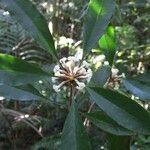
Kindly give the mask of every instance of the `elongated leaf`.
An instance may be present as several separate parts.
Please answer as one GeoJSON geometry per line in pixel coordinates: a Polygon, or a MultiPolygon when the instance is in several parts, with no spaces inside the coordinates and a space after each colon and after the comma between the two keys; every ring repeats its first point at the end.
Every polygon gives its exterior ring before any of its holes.
{"type": "Polygon", "coordinates": [[[108,61],[110,65],[112,65],[115,53],[116,49],[115,51],[116,46],[115,39],[115,32],[113,26],[109,26],[105,32],[105,33],[100,39],[98,43],[99,45],[100,50],[104,53],[105,56],[107,61],[108,61]]]}
{"type": "Polygon", "coordinates": [[[87,13],[85,20],[84,30],[83,32],[83,36],[84,40],[83,49],[88,52],[89,51],[94,47],[103,34],[108,25],[110,21],[110,19],[114,11],[115,6],[114,1],[115,0],[90,0],[87,13]]]}
{"type": "Polygon", "coordinates": [[[150,101],[150,83],[145,82],[138,80],[134,80],[132,77],[131,79],[127,79],[123,80],[123,84],[126,88],[128,90],[136,96],[138,96],[141,100],[146,101],[150,101]]]}
{"type": "Polygon", "coordinates": [[[34,100],[38,100],[43,99],[43,98],[42,94],[40,97],[40,94],[36,94],[35,92],[31,92],[31,89],[27,90],[28,89],[24,90],[23,90],[17,87],[12,87],[8,85],[0,85],[0,96],[2,96],[8,99],[14,100],[27,101],[34,100]]]}
{"type": "Polygon", "coordinates": [[[19,85],[34,82],[40,79],[41,79],[49,77],[49,74],[45,72],[36,65],[31,64],[26,62],[22,60],[9,55],[4,54],[0,54],[0,84],[3,84],[14,85],[12,86],[19,85]]]}
{"type": "Polygon", "coordinates": [[[75,102],[73,102],[66,120],[65,123],[63,131],[62,138],[61,150],[91,150],[91,148],[88,137],[85,130],[80,117],[77,109],[76,106],[75,102]]]}
{"type": "Polygon", "coordinates": [[[94,74],[90,82],[90,85],[97,86],[101,86],[102,88],[107,81],[110,76],[111,72],[111,68],[108,66],[103,66],[99,68],[98,69],[94,74]]]}
{"type": "Polygon", "coordinates": [[[149,79],[150,75],[150,71],[147,71],[146,73],[138,75],[139,76],[137,76],[133,78],[142,82],[144,82],[150,84],[150,77],[149,79]]]}
{"type": "Polygon", "coordinates": [[[117,135],[133,135],[134,133],[130,131],[127,129],[126,129],[119,125],[112,119],[110,117],[99,111],[97,111],[95,112],[86,114],[86,117],[94,124],[98,127],[99,127],[103,130],[109,133],[117,135]]]}
{"type": "Polygon", "coordinates": [[[91,100],[95,101],[98,106],[110,117],[119,124],[124,127],[135,132],[145,134],[150,134],[150,114],[141,106],[134,101],[123,95],[117,92],[97,87],[91,87],[86,89],[89,93],[90,97],[91,100]]]}
{"type": "Polygon", "coordinates": [[[56,57],[56,51],[54,46],[54,42],[52,36],[49,31],[48,26],[45,19],[44,18],[39,12],[33,4],[28,0],[0,0],[0,3],[6,6],[6,8],[19,23],[31,34],[36,41],[40,43],[43,48],[44,48],[51,54],[55,57],[56,57]]]}
{"type": "Polygon", "coordinates": [[[24,85],[16,86],[17,89],[18,87],[18,89],[26,91],[31,93],[35,95],[40,97],[41,98],[46,98],[40,93],[39,92],[32,84],[28,84],[24,85]]]}

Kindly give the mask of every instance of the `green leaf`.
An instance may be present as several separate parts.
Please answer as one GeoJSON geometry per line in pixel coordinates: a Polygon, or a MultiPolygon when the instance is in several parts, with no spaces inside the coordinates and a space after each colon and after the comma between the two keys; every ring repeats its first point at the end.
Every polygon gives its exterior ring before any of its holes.
{"type": "Polygon", "coordinates": [[[117,124],[115,121],[105,114],[99,111],[97,111],[95,112],[86,114],[85,116],[94,124],[98,127],[107,132],[115,135],[133,135],[134,133],[117,124]]]}
{"type": "Polygon", "coordinates": [[[15,87],[21,90],[23,90],[31,93],[35,95],[40,97],[41,98],[46,98],[31,84],[25,84],[27,85],[23,85],[17,86],[15,87]]]}
{"type": "Polygon", "coordinates": [[[124,80],[123,79],[123,84],[127,90],[128,90],[133,94],[136,96],[138,96],[141,100],[146,101],[150,101],[150,83],[146,81],[144,81],[138,80],[137,76],[136,78],[128,78],[124,80]]]}
{"type": "Polygon", "coordinates": [[[75,102],[72,102],[72,107],[71,105],[70,111],[65,122],[64,128],[63,130],[62,139],[61,150],[91,150],[91,148],[89,140],[87,134],[83,125],[77,109],[76,106],[75,102]]]}
{"type": "Polygon", "coordinates": [[[48,136],[42,138],[41,140],[37,142],[32,146],[30,150],[38,150],[42,149],[47,150],[60,150],[60,142],[61,144],[60,138],[60,134],[56,135],[48,136]]]}
{"type": "Polygon", "coordinates": [[[143,74],[140,74],[137,76],[133,78],[142,82],[144,82],[150,84],[150,78],[149,80],[150,75],[150,71],[147,71],[147,72],[143,74]]]}
{"type": "Polygon", "coordinates": [[[39,100],[44,98],[43,96],[38,93],[38,94],[33,91],[33,88],[31,91],[31,88],[29,89],[26,88],[26,90],[21,89],[18,87],[14,87],[7,85],[0,85],[0,96],[2,96],[8,99],[13,100],[28,101],[35,100],[39,100]]]}
{"type": "Polygon", "coordinates": [[[115,53],[116,44],[115,39],[115,32],[113,26],[109,26],[105,32],[105,33],[100,39],[98,43],[99,45],[100,50],[104,53],[105,56],[107,61],[108,61],[110,65],[112,65],[115,53]]]}
{"type": "Polygon", "coordinates": [[[39,12],[33,4],[28,0],[0,0],[0,2],[1,4],[6,6],[6,8],[19,23],[30,33],[37,42],[51,54],[55,57],[57,56],[56,50],[55,50],[53,38],[49,31],[48,26],[45,19],[44,18],[39,12]]]}
{"type": "Polygon", "coordinates": [[[90,82],[90,85],[97,86],[101,86],[102,88],[107,81],[110,76],[111,72],[111,68],[108,66],[103,66],[99,68],[98,69],[94,74],[90,82]]]}
{"type": "Polygon", "coordinates": [[[114,11],[115,5],[114,0],[90,0],[87,12],[85,19],[84,25],[83,38],[84,38],[83,49],[87,52],[89,52],[96,44],[100,38],[102,36],[110,21],[110,19],[114,11]]]}
{"type": "Polygon", "coordinates": [[[150,134],[150,115],[144,108],[134,101],[123,95],[117,92],[111,90],[105,89],[98,87],[89,87],[88,89],[87,87],[88,94],[89,92],[90,99],[94,101],[106,114],[119,124],[124,127],[135,132],[143,134],[150,134]]]}
{"type": "Polygon", "coordinates": [[[19,85],[34,82],[39,80],[45,78],[49,77],[49,74],[46,72],[45,72],[39,67],[37,65],[31,64],[22,60],[9,55],[4,54],[0,54],[0,84],[14,85],[12,86],[19,85]]]}
{"type": "Polygon", "coordinates": [[[119,136],[111,135],[112,134],[108,135],[107,136],[108,150],[130,150],[131,137],[127,136],[119,136]]]}

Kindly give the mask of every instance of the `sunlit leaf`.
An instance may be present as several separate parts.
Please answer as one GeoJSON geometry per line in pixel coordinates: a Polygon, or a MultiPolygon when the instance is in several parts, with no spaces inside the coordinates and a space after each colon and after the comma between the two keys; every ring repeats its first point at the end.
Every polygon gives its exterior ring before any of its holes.
{"type": "Polygon", "coordinates": [[[135,132],[143,134],[150,134],[150,115],[144,108],[134,101],[123,95],[117,92],[105,89],[98,87],[88,87],[87,90],[89,94],[91,100],[95,102],[106,114],[119,124],[124,127],[135,132]]]}
{"type": "Polygon", "coordinates": [[[115,6],[114,1],[115,0],[90,0],[87,12],[85,19],[84,26],[83,36],[84,40],[83,49],[87,52],[89,52],[96,44],[103,34],[108,25],[110,21],[110,19],[114,11],[115,6]]]}
{"type": "Polygon", "coordinates": [[[98,43],[99,45],[100,50],[104,53],[105,56],[107,61],[108,61],[110,65],[112,65],[116,49],[115,50],[116,46],[115,37],[115,32],[113,26],[109,26],[105,32],[105,33],[100,39],[98,43]]]}
{"type": "Polygon", "coordinates": [[[14,85],[12,86],[19,85],[34,82],[39,80],[40,79],[46,78],[50,76],[49,75],[48,73],[43,71],[41,68],[36,65],[34,65],[30,63],[26,62],[22,60],[9,55],[4,54],[0,54],[0,84],[14,85]]]}

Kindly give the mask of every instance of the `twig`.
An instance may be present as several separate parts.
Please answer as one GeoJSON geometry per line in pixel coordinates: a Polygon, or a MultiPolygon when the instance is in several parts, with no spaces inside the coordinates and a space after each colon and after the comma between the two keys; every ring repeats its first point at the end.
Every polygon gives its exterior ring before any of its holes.
{"type": "MultiPolygon", "coordinates": [[[[88,127],[89,125],[89,121],[86,117],[83,124],[85,124],[83,125],[88,127]]],[[[90,113],[95,103],[94,101],[90,106],[88,110],[88,113],[90,113]]]]}

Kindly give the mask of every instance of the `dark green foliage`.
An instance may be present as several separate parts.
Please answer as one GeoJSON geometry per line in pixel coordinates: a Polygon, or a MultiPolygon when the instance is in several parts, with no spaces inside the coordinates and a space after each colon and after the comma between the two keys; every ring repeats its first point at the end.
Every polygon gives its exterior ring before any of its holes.
{"type": "Polygon", "coordinates": [[[150,17],[148,12],[149,8],[148,0],[141,1],[123,0],[79,0],[81,1],[73,0],[54,0],[50,1],[42,0],[0,0],[0,130],[0,149],[27,150],[25,149],[38,150],[98,150],[102,149],[107,150],[145,150],[149,149],[150,122],[149,103],[150,96],[149,93],[149,62],[149,23],[150,17]],[[57,58],[67,57],[76,53],[79,49],[83,49],[86,61],[90,63],[93,74],[91,81],[86,86],[85,91],[80,92],[68,84],[65,85],[70,86],[66,91],[62,88],[61,92],[56,93],[53,88],[53,82],[50,78],[54,76],[53,69],[58,62],[57,58]],[[48,26],[52,29],[50,34],[48,26]]]}
{"type": "Polygon", "coordinates": [[[62,141],[61,150],[91,150],[91,147],[90,142],[88,138],[87,134],[85,130],[80,117],[76,106],[75,102],[73,102],[71,108],[70,106],[70,111],[67,117],[66,122],[65,122],[63,131],[62,136],[62,141]]]}
{"type": "Polygon", "coordinates": [[[112,119],[102,112],[98,111],[91,113],[85,115],[93,124],[105,131],[109,133],[111,133],[115,135],[133,135],[134,133],[126,129],[119,125],[112,119]]]}
{"type": "Polygon", "coordinates": [[[150,77],[150,74],[148,73],[147,72],[144,76],[143,74],[136,77],[128,78],[123,81],[123,84],[126,88],[128,90],[136,96],[138,96],[141,100],[146,101],[150,101],[150,83],[147,77],[150,77]]]}
{"type": "Polygon", "coordinates": [[[135,132],[137,132],[143,134],[150,134],[150,114],[142,107],[134,101],[123,95],[114,91],[104,89],[97,87],[91,87],[87,89],[90,95],[90,99],[96,103],[105,113],[119,124],[124,127],[135,132]]]}

